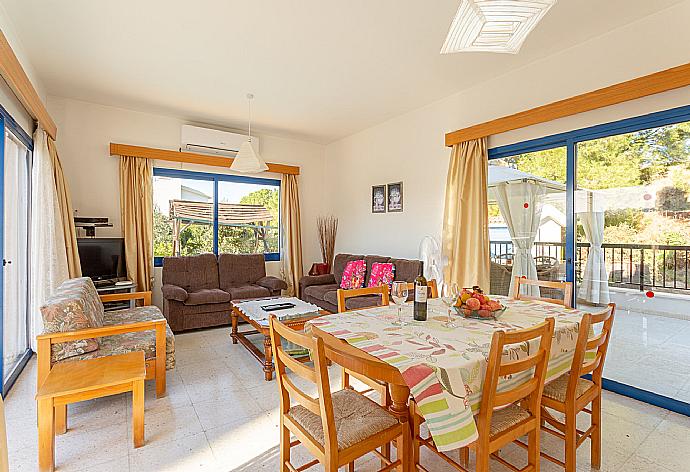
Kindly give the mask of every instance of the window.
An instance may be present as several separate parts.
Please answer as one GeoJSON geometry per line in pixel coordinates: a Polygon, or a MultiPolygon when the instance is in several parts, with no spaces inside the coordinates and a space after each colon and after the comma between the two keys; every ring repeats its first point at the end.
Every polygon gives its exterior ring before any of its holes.
{"type": "Polygon", "coordinates": [[[154,260],[156,266],[162,266],[162,257],[194,255],[204,253],[235,253],[239,254],[264,253],[266,260],[280,260],[280,181],[272,179],[194,172],[170,169],[154,168],[153,188],[154,260]]]}

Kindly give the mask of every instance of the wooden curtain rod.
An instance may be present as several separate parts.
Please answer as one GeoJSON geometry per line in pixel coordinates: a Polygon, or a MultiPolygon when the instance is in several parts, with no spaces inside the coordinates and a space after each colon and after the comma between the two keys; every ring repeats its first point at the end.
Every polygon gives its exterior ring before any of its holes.
{"type": "MultiPolygon", "coordinates": [[[[110,143],[110,156],[131,156],[150,159],[215,166],[227,168],[231,166],[234,159],[229,157],[215,156],[202,154],[152,148],[130,145],[114,143],[110,143]]],[[[271,163],[267,163],[268,168],[268,172],[298,175],[300,174],[300,167],[282,164],[271,163]]]]}
{"type": "Polygon", "coordinates": [[[38,94],[29,79],[7,40],[4,34],[0,30],[0,75],[6,81],[10,88],[28,112],[43,128],[54,141],[56,139],[57,131],[57,126],[48,113],[38,94]]]}
{"type": "Polygon", "coordinates": [[[690,85],[690,63],[623,82],[617,84],[507,116],[496,119],[445,134],[445,146],[452,146],[461,142],[481,138],[589,111],[690,85]]]}

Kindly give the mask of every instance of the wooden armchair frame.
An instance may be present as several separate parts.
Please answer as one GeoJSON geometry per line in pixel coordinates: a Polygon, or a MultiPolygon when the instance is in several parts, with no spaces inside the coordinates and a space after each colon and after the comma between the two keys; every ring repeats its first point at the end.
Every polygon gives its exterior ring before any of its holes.
{"type": "Polygon", "coordinates": [[[385,306],[389,305],[389,288],[385,285],[374,287],[368,287],[356,289],[338,289],[337,293],[338,301],[338,313],[349,311],[346,307],[346,299],[351,298],[368,295],[381,295],[381,306],[385,306]]]}
{"type": "MultiPolygon", "coordinates": [[[[156,336],[156,357],[146,361],[146,380],[156,379],[156,397],[163,397],[166,392],[166,319],[146,321],[125,324],[104,326],[96,328],[89,328],[67,332],[46,333],[37,336],[37,388],[41,386],[47,377],[52,367],[51,363],[52,345],[59,343],[90,338],[96,338],[120,334],[153,330],[156,336]]],[[[107,302],[129,300],[143,300],[144,306],[151,305],[151,291],[146,292],[100,295],[101,302],[107,302]]],[[[66,405],[56,407],[55,418],[57,435],[66,432],[67,426],[67,412],[66,405]]]]}
{"type": "Polygon", "coordinates": [[[538,300],[561,305],[567,308],[572,308],[572,300],[573,286],[571,282],[564,282],[540,280],[534,280],[516,276],[511,298],[518,300],[538,300]],[[555,289],[563,291],[564,296],[563,300],[553,298],[529,296],[520,293],[521,286],[536,286],[542,288],[546,288],[555,289]]]}

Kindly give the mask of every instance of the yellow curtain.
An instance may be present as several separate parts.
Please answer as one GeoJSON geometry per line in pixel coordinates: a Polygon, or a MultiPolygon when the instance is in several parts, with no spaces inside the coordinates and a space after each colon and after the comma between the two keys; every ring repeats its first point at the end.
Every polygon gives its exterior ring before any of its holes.
{"type": "Polygon", "coordinates": [[[72,278],[81,277],[81,269],[76,237],[76,229],[74,223],[74,213],[69,190],[57,151],[56,144],[52,138],[47,137],[47,144],[48,150],[53,166],[53,175],[57,198],[60,210],[66,251],[69,276],[72,278]]]}
{"type": "Polygon", "coordinates": [[[487,194],[488,156],[486,138],[458,143],[453,147],[447,177],[443,226],[443,251],[448,260],[444,275],[446,282],[455,282],[461,287],[470,287],[476,284],[488,291],[490,268],[488,224],[488,198],[487,194]]]}
{"type": "Polygon", "coordinates": [[[283,275],[288,285],[288,295],[298,295],[298,289],[299,281],[303,275],[303,269],[301,235],[301,228],[299,194],[297,175],[283,174],[281,182],[281,216],[283,231],[283,240],[282,257],[283,275]]]}
{"type": "Polygon", "coordinates": [[[152,165],[148,159],[126,156],[120,156],[120,198],[121,220],[122,229],[125,241],[125,252],[128,278],[137,284],[137,291],[148,291],[152,289],[153,239],[153,207],[152,184],[152,165]]]}

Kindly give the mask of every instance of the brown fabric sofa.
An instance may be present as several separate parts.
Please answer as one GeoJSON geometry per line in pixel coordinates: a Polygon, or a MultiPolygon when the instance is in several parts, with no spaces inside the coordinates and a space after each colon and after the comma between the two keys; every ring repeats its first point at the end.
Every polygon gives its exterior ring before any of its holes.
{"type": "MultiPolygon", "coordinates": [[[[397,259],[383,256],[367,255],[339,254],[335,256],[332,274],[301,277],[299,284],[300,299],[316,305],[333,313],[337,312],[337,291],[340,286],[341,278],[348,261],[365,259],[367,270],[365,280],[367,284],[373,263],[392,263],[395,267],[395,280],[400,281],[412,282],[423,270],[423,263],[418,260],[397,259]]],[[[347,298],[346,309],[355,309],[379,304],[380,297],[375,295],[347,298]]]]}
{"type": "Polygon", "coordinates": [[[233,300],[281,295],[282,290],[287,288],[287,283],[275,277],[266,276],[264,254],[222,254],[217,257],[211,253],[195,256],[173,257],[164,257],[162,278],[163,312],[173,332],[230,324],[230,302],[233,300]]]}

